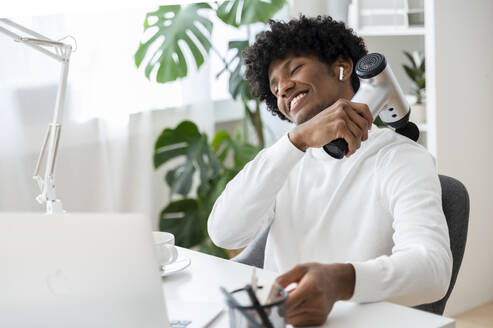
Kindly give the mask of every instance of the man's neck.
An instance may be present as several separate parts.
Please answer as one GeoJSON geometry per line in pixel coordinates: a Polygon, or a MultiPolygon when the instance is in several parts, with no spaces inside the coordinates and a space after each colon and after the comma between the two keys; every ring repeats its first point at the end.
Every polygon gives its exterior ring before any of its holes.
{"type": "Polygon", "coordinates": [[[348,100],[351,100],[354,96],[355,93],[354,92],[352,87],[348,87],[350,88],[345,88],[342,96],[340,97],[348,100]]]}

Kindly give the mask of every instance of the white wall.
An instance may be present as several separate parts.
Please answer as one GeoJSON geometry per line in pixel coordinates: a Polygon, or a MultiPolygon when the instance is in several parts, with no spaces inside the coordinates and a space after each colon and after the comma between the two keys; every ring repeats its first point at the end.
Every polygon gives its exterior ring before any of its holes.
{"type": "MultiPolygon", "coordinates": [[[[435,117],[431,117],[436,123],[436,151],[440,173],[452,176],[463,182],[468,189],[471,201],[471,207],[468,238],[465,255],[456,286],[447,305],[446,314],[451,315],[463,312],[493,299],[493,200],[491,196],[493,181],[493,106],[491,100],[493,89],[493,1],[489,0],[464,1],[460,0],[435,0],[430,21],[435,26],[428,26],[434,33],[426,44],[427,56],[433,56],[427,65],[430,75],[428,87],[429,104],[436,108],[435,117]]],[[[434,4],[430,1],[428,9],[434,4]]]]}
{"type": "Polygon", "coordinates": [[[327,13],[328,3],[325,1],[319,1],[308,0],[310,1],[302,0],[289,0],[288,2],[289,8],[288,12],[289,16],[293,18],[298,18],[299,14],[303,14],[307,16],[315,16],[327,13]]]}

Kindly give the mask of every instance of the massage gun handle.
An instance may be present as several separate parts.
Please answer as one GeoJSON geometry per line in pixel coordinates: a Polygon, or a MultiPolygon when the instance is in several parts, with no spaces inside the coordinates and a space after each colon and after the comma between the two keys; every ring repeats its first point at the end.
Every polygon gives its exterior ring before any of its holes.
{"type": "Polygon", "coordinates": [[[341,159],[345,156],[348,151],[348,145],[346,141],[342,138],[338,138],[329,143],[324,146],[323,147],[323,148],[328,154],[337,159],[341,159]]]}

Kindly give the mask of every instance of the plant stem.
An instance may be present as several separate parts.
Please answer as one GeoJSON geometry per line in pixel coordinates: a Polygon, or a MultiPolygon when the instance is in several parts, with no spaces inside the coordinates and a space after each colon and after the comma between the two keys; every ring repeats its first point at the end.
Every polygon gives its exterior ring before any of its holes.
{"type": "Polygon", "coordinates": [[[248,118],[253,126],[257,136],[258,144],[262,149],[264,146],[264,138],[260,113],[260,103],[257,98],[256,100],[255,98],[255,110],[254,114],[249,108],[246,102],[244,100],[243,102],[245,113],[248,118]]]}
{"type": "Polygon", "coordinates": [[[263,125],[261,117],[260,108],[260,103],[258,99],[255,99],[256,107],[256,119],[257,117],[256,128],[257,134],[259,141],[259,146],[264,149],[265,143],[263,129],[263,125]]]}
{"type": "Polygon", "coordinates": [[[234,56],[224,68],[223,66],[223,69],[216,74],[215,78],[217,79],[226,71],[228,71],[231,75],[231,70],[230,72],[227,65],[231,65],[235,59],[235,58],[234,56]]]}
{"type": "Polygon", "coordinates": [[[219,52],[213,44],[211,44],[211,48],[216,55],[218,56],[225,66],[225,68],[230,74],[231,72],[230,68],[229,70],[229,65],[227,61],[219,52]]]}
{"type": "MultiPolygon", "coordinates": [[[[253,115],[248,106],[246,101],[242,101],[243,103],[246,119],[247,117],[255,128],[255,121],[253,115]]],[[[244,136],[248,136],[248,131],[247,133],[248,125],[249,124],[244,124],[243,128],[244,130],[244,136]]],[[[249,142],[248,141],[245,137],[245,142],[249,142]]]]}
{"type": "MultiPolygon", "coordinates": [[[[249,120],[247,114],[243,117],[242,121],[243,127],[243,141],[244,143],[248,143],[249,138],[248,127],[248,122],[249,120]]],[[[247,108],[246,110],[248,110],[247,108]]]]}

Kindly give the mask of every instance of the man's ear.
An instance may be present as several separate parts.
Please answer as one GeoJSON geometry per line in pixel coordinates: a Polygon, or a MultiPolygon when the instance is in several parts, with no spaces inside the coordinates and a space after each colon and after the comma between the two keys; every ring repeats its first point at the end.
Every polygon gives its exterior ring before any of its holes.
{"type": "Polygon", "coordinates": [[[350,58],[346,59],[341,58],[343,57],[338,57],[332,66],[333,72],[337,79],[341,81],[345,81],[349,79],[353,71],[353,63],[351,59],[350,58]]]}

